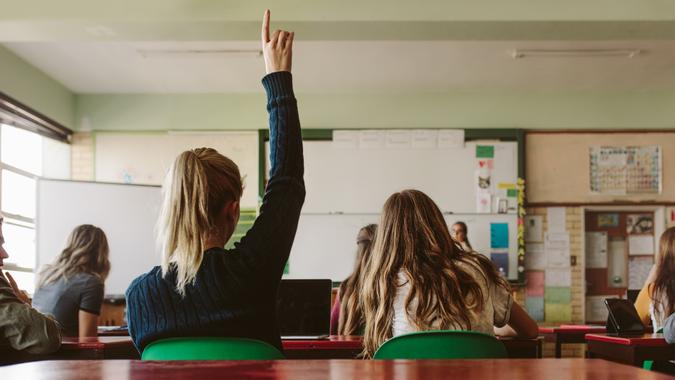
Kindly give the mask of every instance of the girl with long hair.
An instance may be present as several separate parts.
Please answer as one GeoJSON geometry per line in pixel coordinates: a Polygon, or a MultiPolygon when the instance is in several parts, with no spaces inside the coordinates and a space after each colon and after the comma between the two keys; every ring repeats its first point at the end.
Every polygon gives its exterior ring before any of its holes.
{"type": "Polygon", "coordinates": [[[649,288],[651,302],[649,308],[654,331],[657,331],[664,326],[664,322],[671,314],[675,313],[675,227],[669,228],[661,235],[659,245],[659,253],[657,259],[654,282],[649,288]]]}
{"type": "Polygon", "coordinates": [[[474,251],[469,241],[468,236],[468,228],[465,222],[459,221],[453,224],[450,231],[453,238],[460,246],[464,251],[474,251]]]}
{"type": "Polygon", "coordinates": [[[372,243],[377,225],[373,224],[369,224],[359,230],[357,237],[357,254],[353,273],[342,282],[338,291],[331,314],[331,329],[330,333],[333,335],[361,335],[364,323],[363,318],[363,314],[361,310],[360,297],[362,277],[370,257],[372,243]]]}
{"type": "Polygon", "coordinates": [[[42,313],[52,315],[61,325],[66,336],[97,336],[98,317],[100,313],[104,295],[104,283],[110,270],[108,241],[102,229],[92,225],[80,225],[73,230],[68,238],[66,246],[52,264],[45,267],[40,271],[38,285],[33,300],[33,306],[42,313]]]}
{"type": "Polygon", "coordinates": [[[368,269],[363,281],[363,308],[365,320],[364,356],[371,357],[382,343],[391,337],[410,332],[430,330],[472,330],[493,335],[494,327],[510,326],[516,334],[525,337],[536,337],[538,333],[537,325],[518,304],[513,301],[509,284],[499,274],[489,259],[477,253],[464,251],[458,248],[451,237],[447,225],[439,208],[428,196],[418,190],[406,190],[391,195],[385,203],[375,237],[368,269]]]}
{"type": "Polygon", "coordinates": [[[243,190],[240,171],[234,162],[213,149],[203,148],[186,151],[178,156],[170,169],[163,186],[163,203],[157,227],[162,256],[162,264],[134,280],[126,292],[129,333],[140,352],[152,341],[176,336],[216,336],[243,337],[261,340],[281,349],[275,306],[278,286],[292,246],[305,194],[302,143],[297,105],[292,86],[291,61],[294,34],[282,30],[269,35],[269,11],[265,11],[261,40],[267,74],[262,80],[267,96],[270,132],[270,175],[258,216],[250,230],[233,249],[223,249],[235,230],[239,217],[239,203],[243,190]]]}

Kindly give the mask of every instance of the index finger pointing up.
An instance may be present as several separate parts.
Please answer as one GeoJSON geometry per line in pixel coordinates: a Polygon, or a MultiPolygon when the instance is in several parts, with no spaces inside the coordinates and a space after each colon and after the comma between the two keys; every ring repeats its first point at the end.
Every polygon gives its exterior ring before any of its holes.
{"type": "Polygon", "coordinates": [[[262,36],[262,43],[266,43],[270,41],[269,32],[269,27],[270,11],[269,9],[265,11],[262,26],[262,32],[261,30],[262,36]]]}

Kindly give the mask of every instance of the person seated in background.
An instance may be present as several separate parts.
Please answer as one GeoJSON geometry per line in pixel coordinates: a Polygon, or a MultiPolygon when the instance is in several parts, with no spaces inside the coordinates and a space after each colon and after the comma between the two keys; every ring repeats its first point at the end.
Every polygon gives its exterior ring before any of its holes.
{"type": "Polygon", "coordinates": [[[91,225],[80,225],[73,230],[68,238],[67,245],[51,265],[47,265],[39,274],[38,288],[34,294],[33,303],[34,307],[44,313],[53,315],[63,328],[64,335],[78,337],[97,336],[98,317],[100,313],[104,295],[104,283],[110,270],[109,253],[109,247],[105,233],[98,227],[91,225]]]}
{"type": "Polygon", "coordinates": [[[655,274],[653,284],[648,287],[648,294],[651,300],[649,308],[653,329],[656,332],[663,328],[666,318],[675,312],[675,227],[671,227],[665,231],[660,237],[658,258],[655,267],[655,274]]]}
{"type": "Polygon", "coordinates": [[[372,247],[371,260],[363,280],[362,289],[363,309],[365,322],[364,343],[364,357],[372,357],[381,344],[392,337],[412,332],[434,330],[469,330],[494,335],[494,327],[509,326],[519,337],[534,338],[538,335],[538,326],[520,306],[514,302],[509,284],[498,272],[491,261],[481,254],[459,249],[451,237],[447,225],[439,208],[426,194],[416,190],[406,190],[391,195],[385,203],[372,247]]]}
{"type": "Polygon", "coordinates": [[[14,350],[27,352],[33,354],[48,354],[58,350],[61,342],[60,326],[54,320],[31,307],[29,299],[25,293],[19,289],[11,274],[2,272],[3,260],[10,257],[4,248],[4,238],[2,231],[3,218],[0,214],[0,347],[9,345],[14,350]]]}
{"type": "Polygon", "coordinates": [[[363,315],[360,305],[360,296],[362,276],[366,269],[370,256],[370,252],[377,225],[371,224],[360,229],[357,236],[357,254],[353,273],[342,282],[339,289],[331,312],[330,329],[330,335],[362,335],[364,326],[363,315]]]}
{"type": "Polygon", "coordinates": [[[452,225],[450,230],[452,238],[459,244],[462,250],[471,252],[473,249],[469,241],[468,236],[468,228],[466,224],[462,221],[458,221],[452,225]]]}

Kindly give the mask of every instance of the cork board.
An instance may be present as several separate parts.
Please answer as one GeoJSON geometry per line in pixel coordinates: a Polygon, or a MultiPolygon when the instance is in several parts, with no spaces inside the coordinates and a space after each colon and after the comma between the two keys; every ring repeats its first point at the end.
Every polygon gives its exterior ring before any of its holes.
{"type": "Polygon", "coordinates": [[[632,201],[675,202],[675,173],[672,169],[675,165],[675,131],[671,132],[581,133],[551,133],[531,132],[526,135],[526,191],[528,203],[602,203],[618,201],[632,201]],[[592,194],[590,188],[589,150],[591,146],[609,146],[660,145],[662,154],[662,194],[620,195],[608,195],[592,194]]]}

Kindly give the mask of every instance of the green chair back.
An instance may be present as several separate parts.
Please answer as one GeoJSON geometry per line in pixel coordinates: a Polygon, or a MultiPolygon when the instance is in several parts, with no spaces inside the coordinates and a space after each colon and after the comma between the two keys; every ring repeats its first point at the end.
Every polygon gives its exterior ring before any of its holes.
{"type": "Polygon", "coordinates": [[[252,339],[242,338],[207,337],[186,337],[184,338],[169,338],[156,341],[148,345],[142,353],[142,360],[269,360],[284,359],[282,353],[268,343],[252,339]]]}
{"type": "Polygon", "coordinates": [[[507,358],[505,346],[493,336],[473,331],[426,331],[401,335],[393,338],[381,345],[375,354],[373,359],[463,359],[486,358],[507,358]]]}

